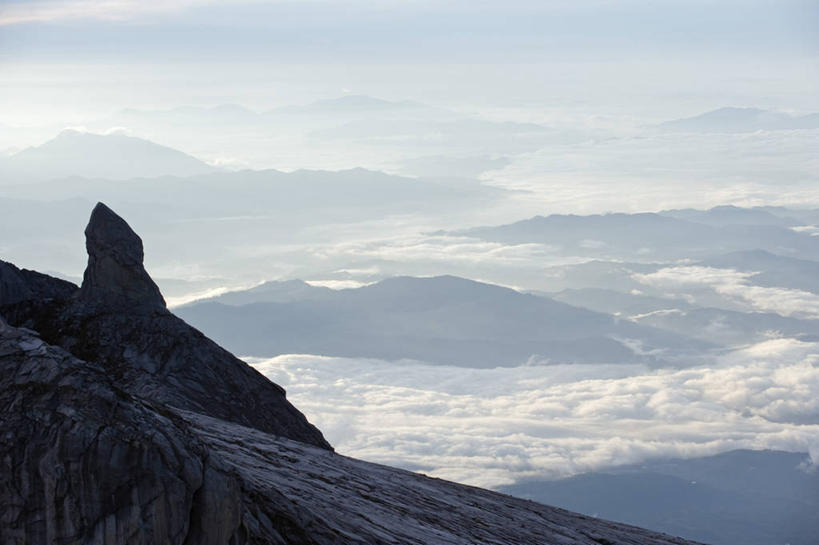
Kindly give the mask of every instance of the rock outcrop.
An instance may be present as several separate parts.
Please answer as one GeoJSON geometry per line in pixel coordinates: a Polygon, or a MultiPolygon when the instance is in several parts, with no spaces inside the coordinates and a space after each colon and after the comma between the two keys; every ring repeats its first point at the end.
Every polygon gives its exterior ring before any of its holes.
{"type": "MultiPolygon", "coordinates": [[[[0,543],[10,545],[248,545],[511,544],[559,543],[565,545],[687,545],[684,540],[616,523],[607,522],[495,493],[340,456],[284,397],[285,392],[166,311],[141,273],[141,254],[129,232],[96,234],[89,228],[89,271],[81,291],[44,275],[33,276],[10,266],[0,266],[0,286],[4,286],[0,314],[22,327],[11,326],[0,315],[0,543]],[[110,281],[125,281],[128,286],[112,287],[110,281]]],[[[116,230],[124,227],[102,210],[116,230]]]]}
{"type": "Polygon", "coordinates": [[[495,493],[340,456],[325,449],[267,434],[258,430],[142,399],[119,387],[102,366],[80,360],[58,347],[50,346],[31,331],[9,326],[0,318],[0,534],[0,543],[7,545],[143,545],[234,545],[257,544],[284,545],[470,544],[519,545],[558,543],[569,545],[686,545],[686,541],[620,524],[611,523],[495,493]]]}
{"type": "Polygon", "coordinates": [[[7,262],[0,261],[0,304],[11,304],[26,301],[37,301],[69,298],[77,290],[77,286],[67,281],[62,280],[34,271],[19,268],[7,262]]]}
{"type": "Polygon", "coordinates": [[[198,439],[187,431],[185,423],[175,414],[139,400],[117,386],[101,366],[78,360],[60,348],[49,346],[31,332],[7,326],[0,317],[0,410],[3,416],[0,437],[0,542],[7,545],[62,544],[134,544],[193,543],[184,539],[189,535],[205,536],[194,543],[226,544],[240,523],[238,482],[225,472],[198,439]]]}
{"type": "Polygon", "coordinates": [[[100,202],[92,213],[86,232],[86,246],[89,257],[82,288],[47,276],[5,274],[17,268],[9,265],[0,270],[0,286],[10,284],[13,297],[0,299],[0,312],[11,324],[36,330],[46,342],[64,348],[79,358],[99,364],[121,388],[141,398],[231,421],[269,433],[326,448],[331,448],[322,435],[286,398],[284,390],[169,312],[157,287],[144,268],[142,242],[125,221],[100,202]]]}
{"type": "Polygon", "coordinates": [[[126,311],[130,314],[157,309],[164,309],[166,305],[159,289],[145,270],[143,264],[144,255],[142,240],[124,220],[102,203],[98,203],[93,210],[88,224],[85,230],[88,264],[78,296],[80,300],[93,307],[101,307],[126,311]]]}

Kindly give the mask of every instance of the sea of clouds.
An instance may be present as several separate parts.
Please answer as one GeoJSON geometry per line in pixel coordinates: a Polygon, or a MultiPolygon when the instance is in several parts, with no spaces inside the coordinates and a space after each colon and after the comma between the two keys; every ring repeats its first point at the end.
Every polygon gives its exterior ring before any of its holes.
{"type": "Polygon", "coordinates": [[[254,367],[287,389],[289,399],[319,427],[340,453],[480,486],[494,487],[532,476],[559,477],[660,457],[700,457],[739,448],[810,452],[814,462],[819,461],[819,344],[787,339],[774,339],[715,357],[709,365],[692,368],[652,370],[638,365],[532,365],[514,368],[466,369],[407,361],[391,362],[303,355],[285,355],[270,359],[247,359],[254,367]]]}
{"type": "Polygon", "coordinates": [[[610,211],[634,212],[688,207],[703,208],[729,203],[739,206],[778,205],[816,206],[819,201],[816,183],[819,167],[814,149],[818,130],[784,131],[762,131],[740,134],[669,134],[644,130],[639,135],[624,137],[593,137],[583,142],[548,146],[534,152],[516,155],[508,166],[482,175],[489,184],[521,192],[517,210],[535,213],[602,213],[610,211]]]}
{"type": "Polygon", "coordinates": [[[819,319],[819,295],[802,290],[789,288],[757,286],[752,284],[753,278],[757,273],[751,272],[742,272],[730,269],[696,266],[676,266],[662,268],[655,272],[646,274],[633,274],[636,281],[672,294],[679,292],[692,303],[699,302],[697,290],[705,290],[719,296],[738,308],[749,311],[774,312],[784,316],[809,319],[819,319]]]}

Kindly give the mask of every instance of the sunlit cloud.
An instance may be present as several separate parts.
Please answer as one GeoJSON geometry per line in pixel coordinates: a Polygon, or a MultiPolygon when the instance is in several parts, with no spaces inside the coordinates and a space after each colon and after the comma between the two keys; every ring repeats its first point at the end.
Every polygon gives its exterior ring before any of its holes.
{"type": "Polygon", "coordinates": [[[325,287],[336,290],[347,289],[354,289],[366,286],[372,283],[362,282],[354,280],[335,280],[331,279],[329,280],[307,280],[306,283],[312,286],[321,287],[325,287]]]}
{"type": "Polygon", "coordinates": [[[711,366],[686,369],[651,370],[635,365],[563,365],[467,370],[408,362],[393,362],[300,355],[248,360],[259,370],[287,389],[288,395],[325,433],[341,453],[418,470],[440,477],[483,486],[497,486],[530,476],[564,476],[663,456],[682,457],[704,456],[739,448],[769,448],[805,452],[819,449],[819,345],[777,338],[716,358],[711,366]]]}
{"type": "Polygon", "coordinates": [[[494,262],[521,265],[535,263],[541,264],[543,259],[550,257],[557,261],[559,247],[535,243],[527,243],[510,245],[457,236],[413,234],[389,239],[359,240],[325,247],[315,250],[319,255],[375,258],[400,261],[411,261],[418,260],[469,263],[479,263],[494,262]]]}
{"type": "Polygon", "coordinates": [[[683,267],[667,267],[649,274],[634,274],[633,277],[640,282],[661,290],[673,291],[701,287],[706,287],[731,301],[749,306],[751,310],[773,312],[786,316],[819,319],[819,295],[796,289],[757,286],[752,284],[753,272],[741,272],[729,269],[695,266],[685,266],[683,267]]]}
{"type": "Polygon", "coordinates": [[[263,282],[256,282],[256,283],[234,286],[221,286],[192,292],[184,295],[165,297],[166,305],[171,309],[198,301],[212,298],[232,292],[248,290],[258,286],[263,282]]]}

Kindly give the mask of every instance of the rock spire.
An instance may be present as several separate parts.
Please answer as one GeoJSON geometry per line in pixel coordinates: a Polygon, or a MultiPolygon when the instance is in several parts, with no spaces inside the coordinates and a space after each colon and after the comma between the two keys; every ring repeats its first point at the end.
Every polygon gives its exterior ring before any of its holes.
{"type": "Polygon", "coordinates": [[[159,289],[145,270],[143,264],[144,255],[142,240],[123,219],[100,201],[94,208],[85,231],[88,261],[79,295],[80,300],[89,303],[117,308],[124,307],[132,309],[164,309],[166,305],[159,289]]]}

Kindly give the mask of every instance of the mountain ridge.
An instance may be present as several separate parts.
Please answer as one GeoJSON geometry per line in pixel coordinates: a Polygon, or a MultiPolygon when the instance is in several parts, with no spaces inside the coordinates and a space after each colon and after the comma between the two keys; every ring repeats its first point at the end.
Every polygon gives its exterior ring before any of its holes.
{"type": "Polygon", "coordinates": [[[99,134],[67,129],[39,146],[27,148],[3,159],[0,163],[0,170],[7,179],[4,185],[22,181],[45,180],[75,176],[119,180],[142,177],[151,178],[166,175],[199,175],[217,171],[217,169],[194,157],[181,151],[140,138],[117,133],[99,134]]]}
{"type": "Polygon", "coordinates": [[[815,113],[803,115],[795,115],[757,108],[723,107],[691,117],[668,121],[661,123],[655,127],[665,131],[738,133],[753,132],[759,130],[788,130],[811,129],[819,128],[819,113],[815,113]]]}
{"type": "Polygon", "coordinates": [[[129,391],[184,409],[193,410],[327,448],[331,448],[318,430],[308,423],[302,414],[286,401],[284,390],[218,346],[168,311],[160,292],[143,267],[142,241],[122,219],[102,203],[98,203],[91,216],[86,232],[89,261],[81,288],[66,296],[68,283],[45,276],[39,280],[59,285],[61,297],[37,298],[34,289],[29,297],[18,296],[16,302],[0,301],[0,312],[12,325],[23,325],[37,331],[48,344],[60,346],[83,359],[91,359],[100,364],[129,391]]]}
{"type": "Polygon", "coordinates": [[[243,355],[269,357],[286,353],[308,353],[347,357],[364,357],[390,360],[411,359],[438,364],[480,368],[521,365],[533,359],[587,363],[639,362],[654,364],[687,352],[691,346],[706,348],[710,345],[543,297],[460,277],[446,275],[434,277],[392,277],[364,287],[340,290],[304,287],[288,295],[250,290],[205,299],[174,309],[184,318],[243,355]],[[646,352],[638,355],[625,339],[638,339],[646,352]]]}
{"type": "Polygon", "coordinates": [[[131,296],[144,288],[141,240],[109,209],[99,204],[88,226],[89,270],[81,288],[0,262],[0,405],[5,413],[0,425],[0,513],[0,541],[13,545],[49,543],[109,545],[116,544],[288,545],[452,544],[517,545],[558,542],[568,545],[686,545],[692,542],[655,532],[601,520],[491,492],[335,455],[316,430],[284,399],[282,390],[260,375],[267,388],[230,392],[223,388],[249,367],[167,312],[160,297],[136,306],[131,296]],[[247,400],[260,405],[271,395],[278,397],[273,416],[258,409],[247,415],[247,400]],[[190,369],[197,375],[198,392],[180,381],[190,369]],[[218,376],[203,376],[215,357],[221,365],[218,376]],[[157,373],[163,376],[161,384],[144,379],[157,373]],[[206,394],[209,404],[196,404],[199,392],[206,394]],[[231,402],[239,403],[240,412],[231,412],[231,402]],[[174,358],[188,356],[183,366],[174,358]]]}

